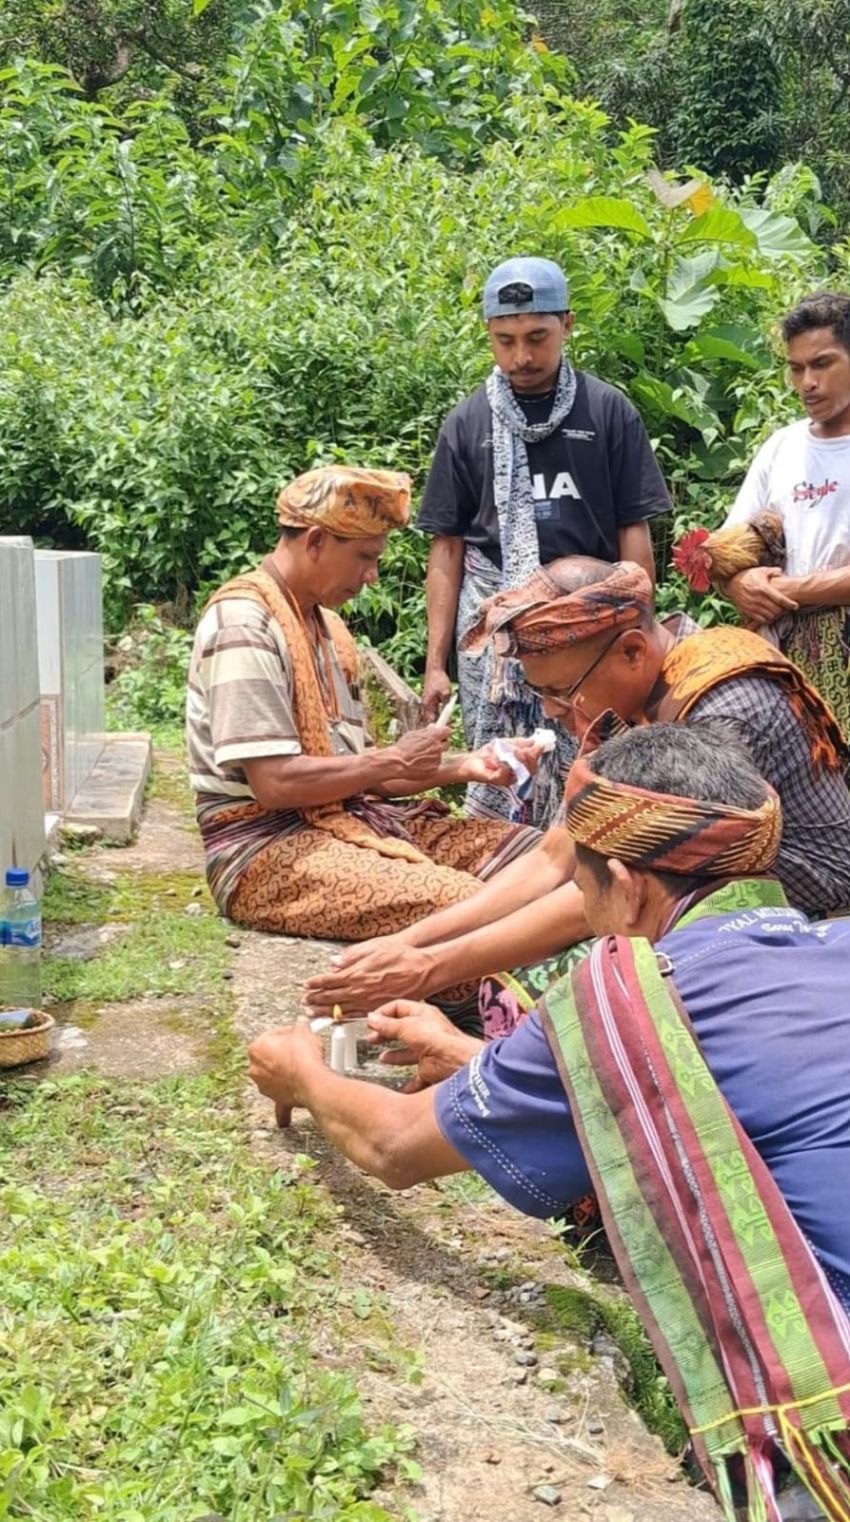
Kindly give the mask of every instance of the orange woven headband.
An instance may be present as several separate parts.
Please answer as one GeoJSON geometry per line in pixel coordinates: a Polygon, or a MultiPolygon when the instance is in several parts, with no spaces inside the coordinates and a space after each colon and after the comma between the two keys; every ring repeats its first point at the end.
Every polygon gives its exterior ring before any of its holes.
{"type": "Polygon", "coordinates": [[[317,526],[343,538],[354,539],[380,536],[394,528],[406,525],[409,519],[410,478],[404,473],[339,466],[324,467],[305,473],[282,489],[276,501],[280,526],[304,529],[317,526]]]}
{"type": "Polygon", "coordinates": [[[578,644],[606,631],[638,626],[653,606],[652,585],[646,572],[636,563],[624,561],[615,564],[608,579],[566,593],[553,572],[553,567],[539,568],[519,587],[495,595],[484,604],[477,622],[461,641],[462,649],[474,651],[482,648],[491,637],[500,656],[546,653],[578,644]]]}
{"type": "Polygon", "coordinates": [[[763,804],[753,811],[657,793],[606,779],[593,772],[583,756],[578,757],[571,768],[566,785],[567,825],[573,840],[605,858],[615,858],[645,870],[714,877],[733,877],[769,871],[775,861],[783,828],[780,801],[772,788],[763,804]]]}

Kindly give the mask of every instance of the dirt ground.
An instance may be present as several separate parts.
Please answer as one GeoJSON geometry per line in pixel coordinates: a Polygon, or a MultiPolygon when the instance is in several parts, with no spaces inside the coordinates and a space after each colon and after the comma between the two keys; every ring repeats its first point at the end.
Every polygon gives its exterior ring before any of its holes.
{"type": "MultiPolygon", "coordinates": [[[[605,1333],[564,1333],[546,1312],[554,1294],[588,1286],[584,1274],[570,1267],[563,1247],[545,1227],[520,1216],[475,1182],[463,1178],[395,1194],[362,1175],[328,1147],[307,1116],[297,1111],[291,1130],[278,1133],[268,1104],[246,1082],[246,1113],[256,1147],[272,1167],[292,1168],[292,1153],[306,1153],[319,1164],[311,1178],[325,1188],[339,1213],[329,1242],[349,1287],[352,1280],[379,1306],[398,1356],[387,1360],[355,1319],[343,1347],[319,1325],[315,1330],[315,1359],[352,1372],[376,1421],[399,1419],[415,1430],[422,1481],[376,1495],[392,1515],[423,1522],[540,1522],[543,1516],[613,1522],[710,1522],[719,1515],[709,1496],[688,1486],[678,1466],[641,1424],[622,1391],[629,1375],[623,1357],[605,1333]]],[[[85,1028],[64,1027],[48,1071],[82,1066],[147,1082],[162,1074],[196,1071],[205,1061],[203,1014],[189,997],[104,1007],[85,1028]]],[[[330,946],[233,930],[221,997],[231,1006],[236,1033],[246,1044],[258,1031],[297,1017],[303,980],[326,963],[330,946]]],[[[118,872],[178,871],[203,876],[200,844],[182,806],[166,791],[147,806],[137,842],[120,850],[98,847],[79,858],[78,870],[101,882],[118,872]]],[[[97,931],[75,928],[80,956],[97,949],[97,931]]],[[[371,1061],[362,1068],[366,1082],[383,1076],[371,1061]]]]}

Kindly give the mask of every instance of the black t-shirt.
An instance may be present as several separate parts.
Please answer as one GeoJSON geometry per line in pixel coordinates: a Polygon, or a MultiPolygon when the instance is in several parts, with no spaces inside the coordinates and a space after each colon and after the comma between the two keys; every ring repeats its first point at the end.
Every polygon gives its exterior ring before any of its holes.
{"type": "MultiPolygon", "coordinates": [[[[670,510],[670,500],[643,423],[635,408],[618,389],[578,370],[575,401],[570,413],[547,439],[526,446],[534,496],[541,565],[564,556],[579,554],[614,562],[618,557],[618,529],[670,510]]],[[[493,483],[492,416],[484,385],[449,412],[440,433],[417,520],[418,527],[434,535],[463,537],[467,543],[475,545],[495,564],[501,567],[501,550],[493,483]]],[[[551,413],[554,393],[539,397],[516,397],[530,424],[545,421],[551,413]]]]}

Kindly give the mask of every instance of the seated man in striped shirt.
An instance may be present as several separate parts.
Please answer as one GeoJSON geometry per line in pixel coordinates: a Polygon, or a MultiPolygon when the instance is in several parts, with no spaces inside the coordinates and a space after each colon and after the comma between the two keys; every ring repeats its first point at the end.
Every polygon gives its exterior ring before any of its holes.
{"type": "MultiPolygon", "coordinates": [[[[487,750],[471,754],[449,753],[449,727],[430,725],[381,748],[368,745],[358,685],[357,650],[344,624],[328,607],[342,605],[375,580],[389,530],[409,521],[409,480],[404,474],[333,467],[310,472],[285,487],[278,498],[280,542],[258,570],[230,581],[211,598],[199,622],[190,667],[187,718],[189,761],[211,892],[222,913],[253,928],[312,937],[358,940],[401,930],[426,914],[469,897],[486,877],[536,843],[537,831],[499,821],[461,821],[437,801],[397,802],[449,782],[485,781],[510,787],[515,776],[487,750]]],[[[534,746],[515,742],[525,764],[534,766],[534,746]]]]}

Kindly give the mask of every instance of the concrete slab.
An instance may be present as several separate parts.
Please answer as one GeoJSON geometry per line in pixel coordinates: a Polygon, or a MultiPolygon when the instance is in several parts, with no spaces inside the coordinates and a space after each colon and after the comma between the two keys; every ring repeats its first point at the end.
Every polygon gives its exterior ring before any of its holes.
{"type": "Polygon", "coordinates": [[[108,734],[104,736],[104,746],[95,765],[64,816],[66,824],[96,826],[109,839],[125,843],[132,839],[141,816],[145,786],[151,769],[152,749],[150,734],[141,732],[108,734]]]}

